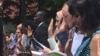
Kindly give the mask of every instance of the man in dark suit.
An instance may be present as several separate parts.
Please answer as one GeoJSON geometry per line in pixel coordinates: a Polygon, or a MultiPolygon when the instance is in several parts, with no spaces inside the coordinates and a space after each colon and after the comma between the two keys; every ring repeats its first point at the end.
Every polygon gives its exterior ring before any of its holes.
{"type": "Polygon", "coordinates": [[[35,16],[34,18],[34,22],[36,25],[36,30],[34,34],[34,38],[38,41],[44,45],[49,48],[49,44],[47,40],[48,38],[48,27],[47,23],[44,22],[47,20],[47,11],[43,10],[39,11],[38,11],[35,16]]]}

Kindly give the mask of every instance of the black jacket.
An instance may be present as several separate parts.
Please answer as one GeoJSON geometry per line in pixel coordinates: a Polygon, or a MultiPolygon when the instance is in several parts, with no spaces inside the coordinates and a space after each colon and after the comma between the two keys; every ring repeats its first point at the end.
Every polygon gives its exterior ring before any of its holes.
{"type": "Polygon", "coordinates": [[[47,24],[43,22],[40,26],[37,27],[35,32],[34,35],[35,39],[44,45],[49,48],[49,44],[47,40],[48,38],[48,25],[47,24]]]}

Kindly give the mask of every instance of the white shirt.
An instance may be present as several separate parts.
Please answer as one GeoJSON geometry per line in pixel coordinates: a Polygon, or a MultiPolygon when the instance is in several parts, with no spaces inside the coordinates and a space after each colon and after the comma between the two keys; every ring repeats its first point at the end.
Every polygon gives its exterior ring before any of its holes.
{"type": "Polygon", "coordinates": [[[59,51],[58,45],[56,41],[54,36],[48,38],[48,42],[50,46],[51,49],[54,50],[59,51]]]}
{"type": "Polygon", "coordinates": [[[75,32],[74,35],[72,44],[71,51],[73,55],[75,54],[78,48],[81,44],[85,35],[86,34],[80,34],[75,32]]]}

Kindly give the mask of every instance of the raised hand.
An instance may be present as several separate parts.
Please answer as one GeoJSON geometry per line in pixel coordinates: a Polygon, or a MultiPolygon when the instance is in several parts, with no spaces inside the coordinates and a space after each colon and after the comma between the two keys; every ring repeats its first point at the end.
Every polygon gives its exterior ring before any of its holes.
{"type": "Polygon", "coordinates": [[[66,24],[63,19],[62,17],[61,22],[58,26],[57,25],[55,30],[54,33],[55,35],[66,30],[66,24]]]}
{"type": "Polygon", "coordinates": [[[48,36],[50,37],[54,35],[53,30],[53,21],[55,20],[51,19],[48,29],[48,36]]]}
{"type": "Polygon", "coordinates": [[[65,50],[67,54],[67,56],[72,56],[71,50],[72,42],[72,30],[69,30],[69,33],[68,40],[65,46],[65,50]]]}

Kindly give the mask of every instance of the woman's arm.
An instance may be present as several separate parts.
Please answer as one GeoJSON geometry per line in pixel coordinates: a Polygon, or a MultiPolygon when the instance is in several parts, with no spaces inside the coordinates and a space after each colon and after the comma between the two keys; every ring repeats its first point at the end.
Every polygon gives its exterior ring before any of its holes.
{"type": "Polygon", "coordinates": [[[100,56],[100,34],[95,34],[97,35],[94,35],[91,41],[90,46],[90,56],[100,56]]]}

